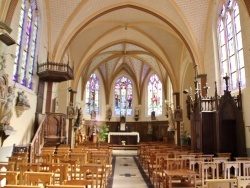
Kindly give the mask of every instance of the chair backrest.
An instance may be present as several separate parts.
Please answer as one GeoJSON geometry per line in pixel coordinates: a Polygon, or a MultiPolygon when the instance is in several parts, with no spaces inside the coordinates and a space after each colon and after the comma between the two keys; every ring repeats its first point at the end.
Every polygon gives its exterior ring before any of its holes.
{"type": "Polygon", "coordinates": [[[82,165],[79,165],[79,176],[77,178],[81,180],[90,180],[94,181],[95,186],[98,187],[99,184],[102,185],[103,175],[103,168],[105,168],[101,165],[97,164],[86,164],[82,165]],[[99,175],[100,173],[101,177],[99,175]],[[100,182],[99,180],[100,178],[100,182]]]}
{"type": "Polygon", "coordinates": [[[65,179],[66,181],[68,176],[68,172],[69,164],[67,163],[55,163],[51,165],[51,172],[55,173],[53,175],[54,184],[62,184],[65,179]]]}
{"type": "Polygon", "coordinates": [[[15,171],[7,171],[3,172],[0,172],[0,181],[5,178],[6,178],[6,184],[10,184],[15,185],[19,182],[18,181],[19,172],[15,171]]]}
{"type": "Polygon", "coordinates": [[[53,173],[51,172],[24,172],[25,182],[26,185],[38,185],[42,184],[44,186],[53,184],[53,173]]]}
{"type": "Polygon", "coordinates": [[[35,154],[34,157],[34,163],[46,163],[50,162],[50,158],[48,154],[35,154]]]}
{"type": "Polygon", "coordinates": [[[15,162],[0,162],[0,171],[5,171],[3,170],[8,171],[14,171],[15,166],[15,162]]]}
{"type": "Polygon", "coordinates": [[[40,169],[40,163],[27,163],[29,164],[24,164],[20,165],[20,171],[19,180],[19,184],[24,184],[24,172],[29,171],[38,172],[40,169]]]}
{"type": "Polygon", "coordinates": [[[166,161],[166,169],[169,170],[180,169],[184,168],[186,161],[186,159],[180,158],[167,158],[166,161]]]}
{"type": "Polygon", "coordinates": [[[19,170],[19,166],[23,164],[27,164],[28,162],[28,158],[26,157],[18,157],[15,156],[7,158],[9,159],[9,162],[14,162],[15,163],[14,168],[14,170],[19,170]]]}
{"type": "Polygon", "coordinates": [[[250,176],[237,176],[237,188],[249,188],[250,186],[250,176]]]}
{"type": "Polygon", "coordinates": [[[70,178],[69,176],[70,179],[74,179],[76,175],[76,170],[77,164],[79,164],[76,160],[66,159],[65,160],[61,160],[62,163],[66,163],[69,164],[68,170],[69,174],[70,178]]]}
{"type": "Polygon", "coordinates": [[[234,187],[234,184],[235,186],[237,180],[235,179],[209,179],[205,181],[207,186],[207,188],[230,188],[234,187]]]}
{"type": "Polygon", "coordinates": [[[5,185],[4,188],[43,188],[43,186],[39,186],[25,185],[5,185]]]}
{"type": "Polygon", "coordinates": [[[240,163],[244,164],[242,165],[243,167],[243,176],[250,176],[250,161],[240,161],[240,163]]]}
{"type": "Polygon", "coordinates": [[[83,185],[50,185],[46,186],[46,188],[87,188],[87,186],[83,185]]]}
{"type": "Polygon", "coordinates": [[[75,160],[80,164],[86,164],[87,162],[88,157],[88,153],[86,152],[81,152],[77,153],[72,153],[70,154],[70,158],[71,160],[75,160]]]}
{"type": "Polygon", "coordinates": [[[241,175],[240,168],[240,162],[238,161],[225,161],[227,162],[223,162],[224,172],[224,178],[226,179],[230,179],[232,175],[236,177],[236,176],[240,176],[241,175]],[[233,174],[231,174],[231,169],[233,169],[233,174]]]}
{"type": "Polygon", "coordinates": [[[78,185],[91,186],[89,187],[94,188],[94,181],[92,180],[66,180],[62,183],[65,185],[78,185]]]}
{"type": "Polygon", "coordinates": [[[205,187],[205,181],[209,179],[219,179],[219,167],[217,162],[203,162],[200,164],[201,168],[201,173],[202,183],[202,187],[205,187]]]}

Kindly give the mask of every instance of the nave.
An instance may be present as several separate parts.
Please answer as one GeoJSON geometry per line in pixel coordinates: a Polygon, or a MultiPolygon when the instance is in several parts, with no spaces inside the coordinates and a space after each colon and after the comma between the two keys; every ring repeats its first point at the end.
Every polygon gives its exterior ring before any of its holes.
{"type": "Polygon", "coordinates": [[[113,170],[112,177],[110,177],[107,188],[125,188],[132,187],[145,188],[147,187],[152,188],[154,187],[150,181],[147,175],[141,166],[138,160],[137,154],[137,150],[113,150],[113,157],[112,162],[113,170]]]}

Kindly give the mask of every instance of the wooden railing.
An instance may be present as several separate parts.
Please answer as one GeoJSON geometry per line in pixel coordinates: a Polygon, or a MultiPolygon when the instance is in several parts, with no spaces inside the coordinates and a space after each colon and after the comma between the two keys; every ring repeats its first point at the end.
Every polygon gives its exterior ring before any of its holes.
{"type": "Polygon", "coordinates": [[[39,154],[44,144],[44,129],[46,121],[46,116],[44,116],[34,136],[30,144],[29,149],[29,162],[33,162],[33,161],[35,154],[39,154]]]}
{"type": "Polygon", "coordinates": [[[73,76],[73,70],[69,65],[69,64],[60,63],[54,62],[43,62],[45,63],[38,64],[37,67],[37,73],[41,73],[45,71],[50,71],[65,72],[69,74],[71,76],[73,76]]]}
{"type": "MultiPolygon", "coordinates": [[[[222,98],[218,96],[217,98],[213,97],[201,98],[201,111],[212,111],[210,112],[218,110],[218,106],[220,105],[222,98]]],[[[237,96],[232,96],[236,106],[239,108],[237,109],[241,109],[241,99],[237,96]]]]}

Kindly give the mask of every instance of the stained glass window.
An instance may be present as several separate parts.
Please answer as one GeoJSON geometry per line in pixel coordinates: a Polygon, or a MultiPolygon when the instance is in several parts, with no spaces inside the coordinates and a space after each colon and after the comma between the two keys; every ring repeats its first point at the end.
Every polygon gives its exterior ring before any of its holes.
{"type": "Polygon", "coordinates": [[[127,78],[123,76],[116,81],[115,88],[115,108],[114,112],[115,116],[124,116],[124,117],[128,116],[132,116],[132,102],[133,96],[132,89],[132,85],[131,81],[127,78]]]}
{"type": "Polygon", "coordinates": [[[97,113],[95,114],[99,114],[99,91],[100,87],[98,78],[96,74],[92,74],[89,79],[86,85],[86,95],[85,93],[86,98],[85,99],[86,103],[85,108],[85,112],[90,115],[93,110],[97,113]]]}
{"type": "Polygon", "coordinates": [[[148,115],[151,115],[151,112],[154,111],[156,116],[162,115],[162,84],[157,75],[155,74],[150,77],[148,85],[148,115]]]}
{"type": "Polygon", "coordinates": [[[33,74],[34,70],[35,56],[37,37],[38,26],[37,7],[36,1],[34,1],[22,0],[21,7],[19,22],[17,38],[16,57],[14,62],[13,77],[13,81],[17,82],[28,88],[32,89],[33,87],[33,74]]]}
{"type": "Polygon", "coordinates": [[[228,0],[222,7],[218,24],[218,39],[220,51],[220,64],[221,80],[222,90],[226,90],[225,82],[223,78],[226,74],[230,77],[229,84],[229,89],[232,90],[237,89],[239,81],[243,87],[246,83],[245,76],[244,57],[243,52],[242,37],[240,19],[239,8],[236,0],[228,0]]]}

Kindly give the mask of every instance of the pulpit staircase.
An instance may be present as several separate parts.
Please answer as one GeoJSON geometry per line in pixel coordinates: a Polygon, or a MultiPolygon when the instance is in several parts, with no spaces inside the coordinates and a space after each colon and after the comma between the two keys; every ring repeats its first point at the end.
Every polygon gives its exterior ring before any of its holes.
{"type": "Polygon", "coordinates": [[[41,119],[39,126],[35,133],[31,142],[28,146],[15,146],[14,144],[13,152],[28,152],[29,163],[30,162],[34,161],[34,156],[37,154],[41,153],[41,149],[45,146],[58,146],[61,144],[65,144],[66,140],[66,115],[61,113],[46,113],[41,119]]]}

